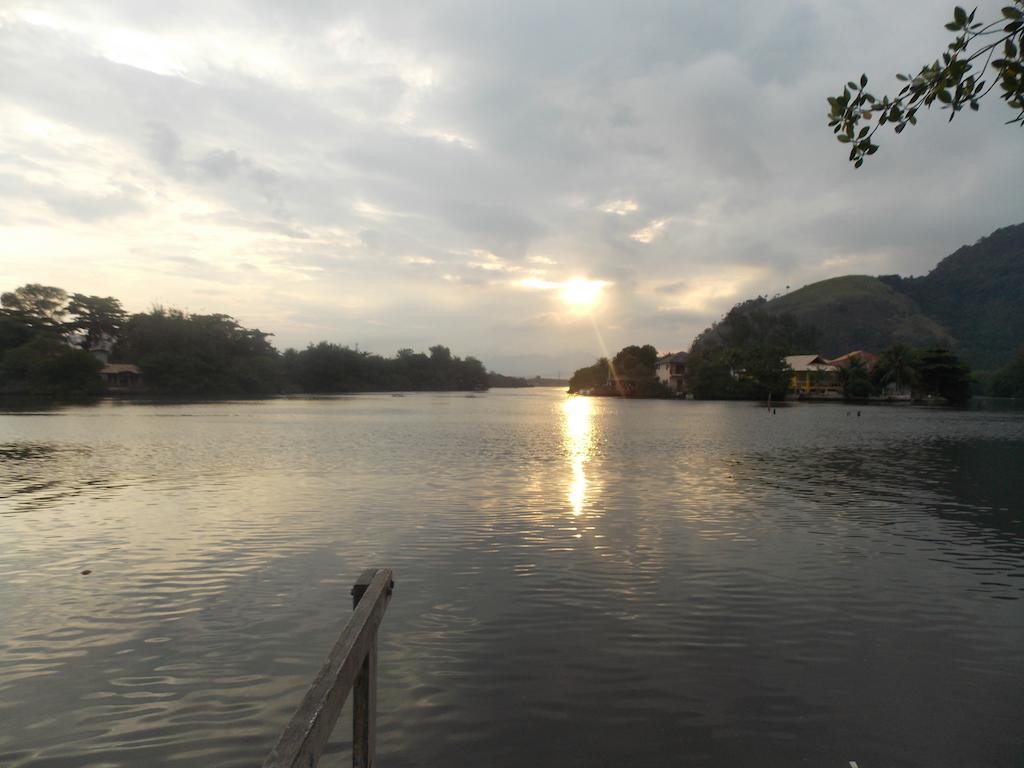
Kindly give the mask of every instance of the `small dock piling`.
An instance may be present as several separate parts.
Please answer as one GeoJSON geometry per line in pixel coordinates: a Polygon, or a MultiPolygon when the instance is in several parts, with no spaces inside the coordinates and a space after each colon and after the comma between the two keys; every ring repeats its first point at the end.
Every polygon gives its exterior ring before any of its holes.
{"type": "Polygon", "coordinates": [[[285,728],[279,740],[263,764],[264,768],[313,768],[317,763],[330,737],[349,693],[353,691],[353,739],[352,746],[353,768],[373,768],[375,763],[376,721],[377,634],[394,587],[391,569],[370,568],[363,572],[352,587],[353,613],[299,707],[285,728]]]}

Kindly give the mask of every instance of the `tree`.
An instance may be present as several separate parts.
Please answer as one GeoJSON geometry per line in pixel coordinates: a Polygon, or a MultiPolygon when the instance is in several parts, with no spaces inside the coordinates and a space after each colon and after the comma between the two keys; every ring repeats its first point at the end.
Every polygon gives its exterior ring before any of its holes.
{"type": "Polygon", "coordinates": [[[31,341],[5,353],[0,364],[0,389],[16,392],[65,395],[78,394],[96,394],[102,386],[98,372],[102,365],[95,357],[82,350],[72,348],[54,337],[44,334],[37,334],[31,341]]]}
{"type": "Polygon", "coordinates": [[[39,284],[27,284],[9,292],[3,293],[0,297],[4,315],[23,322],[33,330],[39,332],[59,333],[62,329],[62,321],[67,312],[67,293],[61,288],[39,284]]]}
{"type": "Polygon", "coordinates": [[[781,349],[764,345],[760,345],[747,351],[742,355],[744,375],[741,379],[743,396],[766,400],[769,396],[779,400],[785,399],[793,374],[791,367],[785,362],[781,349]]]}
{"type": "Polygon", "coordinates": [[[814,326],[801,324],[793,313],[772,311],[768,306],[769,302],[765,297],[761,296],[740,303],[731,308],[724,318],[701,333],[693,343],[691,353],[705,347],[722,346],[741,350],[764,346],[779,348],[786,354],[793,354],[803,350],[814,349],[818,344],[818,330],[814,326]]]}
{"type": "Polygon", "coordinates": [[[455,389],[461,391],[484,391],[490,386],[489,378],[484,364],[475,357],[468,356],[461,360],[456,357],[456,375],[454,379],[455,389]]]}
{"type": "Polygon", "coordinates": [[[105,341],[113,342],[123,325],[127,320],[127,316],[119,300],[113,297],[89,296],[75,292],[71,297],[66,309],[72,319],[63,325],[67,331],[83,333],[84,337],[82,345],[84,349],[89,350],[96,348],[105,341]]]}
{"type": "Polygon", "coordinates": [[[970,387],[971,381],[970,368],[947,350],[937,348],[925,350],[920,354],[918,372],[922,389],[928,395],[941,397],[954,404],[964,404],[971,396],[970,387]]]}
{"type": "Polygon", "coordinates": [[[613,357],[612,366],[615,374],[620,378],[640,381],[649,378],[655,378],[655,367],[658,356],[656,348],[649,344],[641,346],[633,345],[624,347],[613,357]]]}
{"type": "Polygon", "coordinates": [[[1006,122],[1024,125],[1024,0],[1012,0],[1012,5],[1002,8],[1002,19],[986,24],[975,21],[975,10],[968,13],[958,5],[946,29],[958,33],[939,60],[921,67],[918,75],[900,74],[896,77],[906,84],[895,97],[885,96],[879,99],[866,90],[869,78],[863,73],[858,81],[850,81],[839,95],[829,98],[829,123],[839,142],[850,145],[849,159],[859,168],[866,158],[879,150],[873,139],[882,126],[890,123],[899,134],[909,125],[915,125],[920,107],[930,108],[936,101],[950,112],[950,121],[965,107],[978,111],[980,101],[999,85],[1002,91],[1001,97],[1016,114],[1006,122]],[[985,80],[985,70],[990,66],[994,70],[990,81],[985,80]],[[975,71],[975,63],[983,59],[984,63],[975,71]]]}
{"type": "Polygon", "coordinates": [[[850,357],[847,363],[839,368],[838,377],[843,390],[844,398],[850,400],[860,400],[867,399],[871,394],[871,387],[870,374],[867,366],[859,356],[855,355],[850,357]]]}
{"type": "Polygon", "coordinates": [[[114,353],[115,359],[135,363],[142,369],[148,386],[156,391],[177,395],[259,395],[278,391],[280,383],[280,362],[277,352],[268,340],[270,334],[242,327],[234,318],[223,314],[191,315],[179,310],[157,308],[147,313],[135,314],[124,324],[114,353]]]}
{"type": "Polygon", "coordinates": [[[34,333],[31,327],[20,319],[16,317],[0,314],[0,357],[5,350],[16,348],[26,343],[33,337],[34,333]]]}
{"type": "Polygon", "coordinates": [[[738,382],[734,372],[737,364],[735,351],[730,348],[710,346],[699,347],[695,345],[687,361],[687,383],[695,399],[728,399],[738,397],[738,382]]]}
{"type": "Polygon", "coordinates": [[[912,387],[918,383],[917,369],[917,359],[914,350],[905,345],[896,345],[882,353],[873,372],[873,378],[881,388],[894,383],[897,391],[903,391],[905,387],[912,387]]]}
{"type": "Polygon", "coordinates": [[[997,397],[1005,397],[1024,398],[1024,347],[1018,353],[1015,359],[995,374],[991,386],[991,394],[997,397]]]}
{"type": "Polygon", "coordinates": [[[650,345],[629,345],[620,350],[610,362],[607,358],[601,358],[592,365],[576,370],[569,381],[569,393],[576,393],[587,390],[591,390],[598,394],[628,397],[653,398],[668,397],[672,392],[657,379],[655,368],[658,355],[656,348],[650,345]]]}
{"type": "Polygon", "coordinates": [[[452,360],[452,355],[450,350],[448,347],[439,344],[429,348],[430,358],[433,362],[444,365],[449,364],[452,360]]]}
{"type": "Polygon", "coordinates": [[[439,345],[432,347],[430,356],[406,348],[399,350],[395,358],[389,359],[345,346],[322,341],[301,351],[286,350],[281,360],[286,379],[286,386],[291,391],[320,392],[396,391],[404,390],[433,391],[485,390],[488,386],[488,375],[482,363],[474,357],[460,358],[451,354],[449,348],[439,345]]]}
{"type": "Polygon", "coordinates": [[[576,370],[570,379],[568,390],[571,394],[606,386],[609,377],[610,369],[609,359],[602,357],[592,365],[576,370]]]}

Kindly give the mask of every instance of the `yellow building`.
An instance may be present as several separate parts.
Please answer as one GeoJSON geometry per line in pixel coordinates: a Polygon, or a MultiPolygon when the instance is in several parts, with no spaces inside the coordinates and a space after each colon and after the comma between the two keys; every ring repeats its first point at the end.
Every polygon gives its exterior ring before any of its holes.
{"type": "Polygon", "coordinates": [[[838,379],[839,368],[817,355],[797,355],[785,357],[785,361],[792,370],[790,385],[791,392],[799,397],[836,397],[841,396],[842,388],[838,379]]]}

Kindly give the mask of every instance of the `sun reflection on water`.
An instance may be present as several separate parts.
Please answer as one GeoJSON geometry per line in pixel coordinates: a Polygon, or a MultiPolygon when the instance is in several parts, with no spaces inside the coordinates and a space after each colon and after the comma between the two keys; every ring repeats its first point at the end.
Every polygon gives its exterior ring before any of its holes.
{"type": "Polygon", "coordinates": [[[576,517],[581,514],[586,500],[587,482],[584,466],[591,456],[593,444],[593,402],[590,398],[577,396],[567,399],[562,406],[564,418],[563,427],[565,448],[571,464],[572,477],[567,498],[576,517]]]}

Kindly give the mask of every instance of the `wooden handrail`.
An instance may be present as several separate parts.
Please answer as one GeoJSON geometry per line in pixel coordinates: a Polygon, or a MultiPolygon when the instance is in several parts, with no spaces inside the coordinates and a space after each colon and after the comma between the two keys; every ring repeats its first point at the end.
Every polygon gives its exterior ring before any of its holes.
{"type": "Polygon", "coordinates": [[[264,763],[264,768],[311,768],[316,765],[339,717],[350,690],[354,690],[353,713],[353,768],[372,768],[375,760],[377,631],[389,602],[394,585],[391,569],[369,569],[363,572],[352,588],[354,612],[297,710],[264,763]]]}

